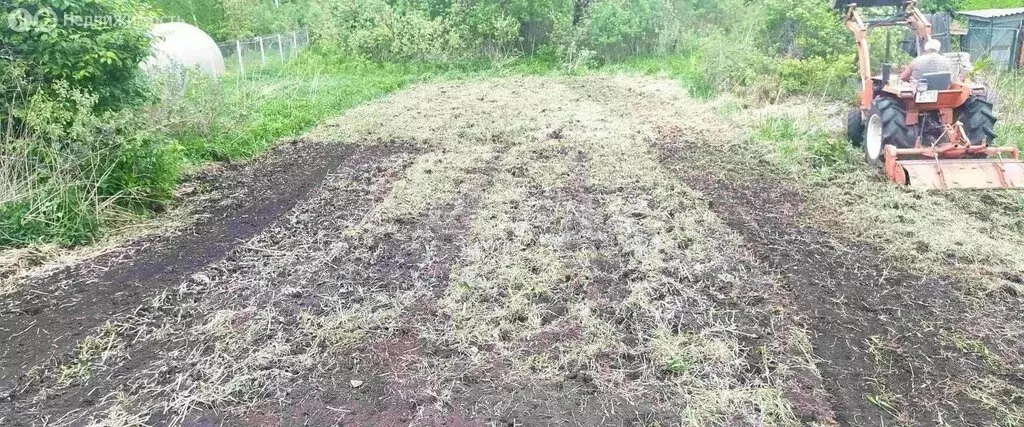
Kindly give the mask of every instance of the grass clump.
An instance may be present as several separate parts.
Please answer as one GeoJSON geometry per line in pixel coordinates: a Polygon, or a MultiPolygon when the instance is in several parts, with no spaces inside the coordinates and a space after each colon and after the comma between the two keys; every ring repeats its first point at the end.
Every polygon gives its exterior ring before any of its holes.
{"type": "Polygon", "coordinates": [[[853,167],[857,157],[847,142],[822,129],[807,130],[800,127],[794,118],[769,116],[753,127],[750,138],[756,143],[775,145],[775,152],[769,152],[769,158],[788,174],[799,175],[809,172],[813,180],[819,182],[827,182],[853,167]]]}
{"type": "Polygon", "coordinates": [[[997,145],[1006,146],[1016,146],[1024,151],[1024,74],[1018,72],[991,72],[981,78],[987,84],[991,92],[990,99],[994,104],[996,114],[999,120],[997,123],[996,132],[998,136],[997,145]]]}
{"type": "Polygon", "coordinates": [[[102,364],[111,358],[121,354],[126,343],[121,336],[121,328],[116,324],[108,322],[101,327],[95,334],[88,336],[79,343],[74,354],[74,359],[67,363],[60,365],[55,372],[57,388],[66,387],[78,381],[84,380],[91,375],[93,364],[102,364]]]}
{"type": "Polygon", "coordinates": [[[0,247],[16,247],[39,243],[54,243],[76,245],[90,242],[105,221],[127,218],[159,208],[169,199],[179,175],[181,160],[179,147],[145,125],[141,118],[127,111],[101,112],[96,111],[97,96],[59,81],[47,92],[39,92],[32,96],[23,107],[13,112],[14,120],[7,122],[3,144],[0,148],[0,164],[4,171],[0,177],[0,195],[0,247]]]}
{"type": "Polygon", "coordinates": [[[307,52],[294,62],[242,75],[227,75],[218,80],[199,75],[191,76],[182,95],[168,99],[154,106],[149,113],[159,121],[167,123],[166,134],[179,142],[191,163],[245,159],[259,154],[278,139],[299,134],[325,118],[338,114],[348,108],[403,87],[411,82],[438,76],[468,73],[478,68],[472,65],[460,66],[437,66],[410,64],[380,63],[332,55],[322,52],[307,52]]]}

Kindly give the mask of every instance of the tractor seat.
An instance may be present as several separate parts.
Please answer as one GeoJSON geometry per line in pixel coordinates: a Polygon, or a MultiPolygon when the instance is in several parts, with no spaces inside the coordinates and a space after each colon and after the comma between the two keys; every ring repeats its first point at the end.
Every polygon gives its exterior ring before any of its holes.
{"type": "Polygon", "coordinates": [[[949,90],[952,84],[952,73],[948,72],[939,72],[935,73],[930,73],[922,74],[920,82],[925,83],[928,90],[949,90]]]}

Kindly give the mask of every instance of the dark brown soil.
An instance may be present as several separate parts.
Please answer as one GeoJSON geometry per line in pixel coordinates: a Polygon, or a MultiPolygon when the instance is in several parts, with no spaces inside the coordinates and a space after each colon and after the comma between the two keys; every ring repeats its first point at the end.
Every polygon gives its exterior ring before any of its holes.
{"type": "Polygon", "coordinates": [[[943,421],[972,426],[990,425],[994,422],[979,404],[963,394],[964,386],[985,372],[963,360],[963,354],[940,343],[940,332],[954,328],[965,309],[953,281],[939,277],[919,277],[888,265],[875,249],[800,223],[804,207],[801,195],[769,175],[759,175],[741,183],[700,172],[712,169],[687,154],[686,141],[665,145],[664,162],[679,173],[688,186],[704,193],[712,210],[745,239],[747,248],[766,271],[777,273],[784,291],[780,298],[793,303],[792,313],[812,334],[811,339],[829,401],[839,425],[936,425],[943,421]]]}
{"type": "MultiPolygon", "coordinates": [[[[378,292],[394,297],[415,287],[428,291],[402,322],[411,327],[401,329],[393,337],[386,334],[356,348],[338,351],[324,348],[337,362],[323,368],[323,373],[298,379],[297,388],[289,393],[297,397],[296,401],[264,405],[239,417],[231,416],[224,419],[225,425],[345,425],[358,426],[381,425],[407,425],[415,419],[431,425],[482,425],[469,422],[457,408],[435,408],[436,399],[425,385],[417,384],[408,376],[412,365],[423,352],[422,345],[411,326],[431,315],[433,299],[447,288],[450,272],[460,256],[465,239],[465,230],[477,208],[478,198],[490,183],[491,168],[480,168],[477,187],[468,192],[469,196],[458,203],[439,206],[417,218],[405,221],[387,238],[382,240],[353,238],[351,247],[357,248],[340,255],[318,281],[324,284],[313,288],[314,295],[348,298],[347,304],[357,303],[355,295],[339,295],[338,283],[367,292],[378,292]],[[362,381],[360,386],[352,387],[350,380],[362,381]]],[[[324,315],[331,314],[301,301],[292,301],[290,307],[278,306],[278,312],[324,315]]]]}
{"type": "MultiPolygon", "coordinates": [[[[17,418],[6,418],[4,412],[28,415],[23,393],[35,387],[37,379],[25,376],[34,366],[43,371],[70,358],[77,342],[108,320],[115,320],[136,311],[145,300],[169,289],[174,290],[184,281],[205,266],[217,262],[233,249],[274,223],[321,183],[326,175],[339,168],[353,169],[412,148],[400,144],[364,148],[317,142],[283,144],[255,162],[230,168],[224,172],[195,178],[195,183],[210,183],[213,192],[194,210],[198,221],[175,235],[146,238],[90,261],[72,266],[46,277],[25,284],[21,292],[11,297],[12,305],[4,308],[0,322],[4,345],[0,359],[0,419],[18,424],[17,418]]],[[[61,415],[80,405],[88,406],[102,396],[82,397],[71,391],[69,399],[53,399],[44,412],[61,415]]],[[[137,355],[144,360],[145,352],[137,355]]],[[[139,359],[133,365],[142,366],[139,359]]]]}

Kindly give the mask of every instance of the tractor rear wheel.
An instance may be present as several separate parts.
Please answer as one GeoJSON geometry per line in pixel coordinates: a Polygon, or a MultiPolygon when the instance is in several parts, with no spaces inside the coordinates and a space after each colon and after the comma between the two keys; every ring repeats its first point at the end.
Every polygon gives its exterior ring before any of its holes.
{"type": "Polygon", "coordinates": [[[885,145],[892,145],[898,148],[912,148],[916,145],[917,133],[916,126],[910,126],[906,124],[907,113],[903,104],[900,100],[889,97],[877,97],[868,113],[868,119],[866,124],[864,145],[866,159],[869,164],[876,165],[881,163],[885,145]]]}
{"type": "Polygon", "coordinates": [[[861,110],[859,109],[849,112],[847,124],[847,137],[853,147],[860,147],[863,145],[864,139],[865,126],[861,110]]]}
{"type": "Polygon", "coordinates": [[[972,96],[967,99],[963,105],[956,110],[957,120],[963,124],[965,132],[970,140],[972,145],[981,145],[986,143],[992,146],[997,135],[994,131],[995,125],[997,120],[993,112],[993,105],[984,99],[976,96],[972,96]]]}

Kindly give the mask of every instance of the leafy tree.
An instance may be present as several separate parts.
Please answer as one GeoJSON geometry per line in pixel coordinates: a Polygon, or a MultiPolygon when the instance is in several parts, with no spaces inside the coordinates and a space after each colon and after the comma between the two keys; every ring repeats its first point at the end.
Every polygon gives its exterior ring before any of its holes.
{"type": "Polygon", "coordinates": [[[849,39],[846,29],[841,20],[841,15],[829,7],[828,3],[820,0],[765,0],[765,39],[767,44],[781,54],[792,58],[825,57],[847,53],[853,49],[853,44],[849,39]]]}
{"type": "Polygon", "coordinates": [[[940,12],[951,12],[959,10],[963,10],[963,6],[964,0],[925,0],[919,3],[919,8],[924,11],[929,13],[940,12]]]}
{"type": "Polygon", "coordinates": [[[9,60],[26,64],[25,77],[33,87],[46,87],[61,80],[97,96],[96,107],[100,110],[111,110],[137,104],[142,101],[147,90],[139,65],[150,53],[150,38],[147,31],[153,22],[153,11],[145,4],[137,0],[9,0],[13,10],[28,18],[15,25],[9,25],[0,30],[0,44],[8,50],[9,60]]]}
{"type": "Polygon", "coordinates": [[[202,29],[217,40],[225,40],[229,38],[226,15],[222,0],[151,0],[154,6],[163,16],[176,18],[194,25],[202,29]]]}

